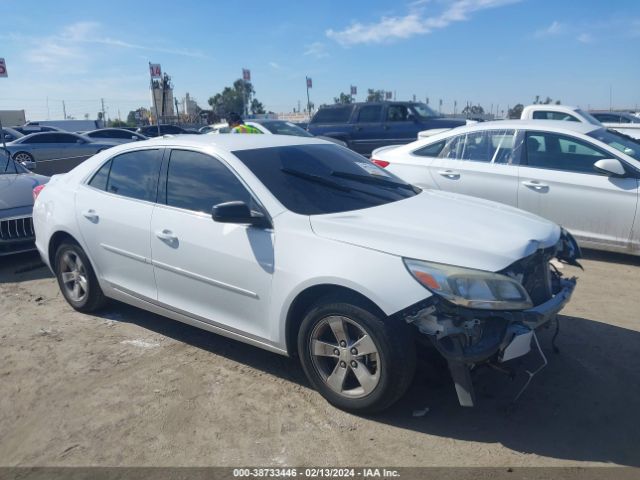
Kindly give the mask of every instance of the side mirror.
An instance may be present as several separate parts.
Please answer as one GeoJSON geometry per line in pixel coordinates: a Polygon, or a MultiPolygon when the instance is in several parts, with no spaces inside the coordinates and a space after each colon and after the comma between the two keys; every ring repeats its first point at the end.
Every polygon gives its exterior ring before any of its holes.
{"type": "Polygon", "coordinates": [[[407,120],[416,123],[418,122],[417,118],[414,114],[410,114],[407,116],[407,120]]]}
{"type": "Polygon", "coordinates": [[[594,169],[599,172],[603,173],[610,176],[619,177],[623,177],[626,175],[626,171],[623,165],[619,160],[615,159],[603,159],[594,163],[594,169]]]}
{"type": "Polygon", "coordinates": [[[30,171],[34,171],[36,168],[36,162],[32,161],[24,161],[20,163],[26,168],[30,170],[30,171]]]}
{"type": "Polygon", "coordinates": [[[263,213],[257,212],[252,212],[247,204],[241,201],[232,201],[215,205],[212,209],[212,219],[217,222],[222,223],[247,224],[261,228],[267,228],[271,227],[270,222],[263,213]]]}
{"type": "Polygon", "coordinates": [[[134,135],[132,135],[131,138],[132,140],[137,141],[138,139],[138,137],[134,135]]]}

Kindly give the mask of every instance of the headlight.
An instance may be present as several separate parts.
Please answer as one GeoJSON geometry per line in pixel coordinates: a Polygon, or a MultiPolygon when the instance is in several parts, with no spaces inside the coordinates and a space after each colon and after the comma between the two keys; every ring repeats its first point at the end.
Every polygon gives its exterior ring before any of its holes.
{"type": "Polygon", "coordinates": [[[403,259],[408,270],[419,283],[432,292],[439,295],[455,304],[470,308],[504,310],[515,310],[531,308],[533,304],[528,294],[521,284],[507,276],[496,273],[410,259],[403,259]]]}

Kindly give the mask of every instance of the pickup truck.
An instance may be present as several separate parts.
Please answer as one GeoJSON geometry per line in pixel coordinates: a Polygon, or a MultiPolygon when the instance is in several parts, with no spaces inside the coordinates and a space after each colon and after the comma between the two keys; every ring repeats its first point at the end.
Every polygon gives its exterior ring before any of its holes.
{"type": "Polygon", "coordinates": [[[534,104],[524,108],[521,115],[521,120],[554,120],[578,122],[601,126],[612,129],[634,138],[640,138],[640,120],[630,115],[626,115],[613,112],[587,112],[579,108],[565,105],[554,105],[534,104]]]}
{"type": "Polygon", "coordinates": [[[346,142],[349,148],[368,157],[374,149],[389,145],[402,145],[417,140],[418,132],[433,129],[450,129],[467,124],[465,119],[450,119],[444,118],[430,108],[426,104],[414,102],[368,102],[366,103],[340,104],[321,107],[311,120],[308,126],[308,131],[315,136],[331,137],[346,142]]]}

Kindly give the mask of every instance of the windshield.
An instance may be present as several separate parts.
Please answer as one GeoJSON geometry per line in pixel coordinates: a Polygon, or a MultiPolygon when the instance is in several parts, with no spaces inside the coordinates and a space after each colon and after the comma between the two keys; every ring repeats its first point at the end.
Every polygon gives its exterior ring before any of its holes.
{"type": "Polygon", "coordinates": [[[286,208],[298,214],[311,215],[343,212],[373,207],[401,200],[415,195],[421,191],[377,166],[358,154],[335,145],[297,145],[237,151],[233,152],[259,179],[286,208]]]}
{"type": "Polygon", "coordinates": [[[440,117],[440,115],[435,111],[425,104],[421,103],[417,103],[419,104],[413,104],[412,106],[420,117],[425,118],[440,117]]]}
{"type": "Polygon", "coordinates": [[[594,125],[602,126],[602,124],[599,120],[589,113],[584,111],[580,109],[576,109],[575,112],[581,115],[590,123],[594,125]]]}
{"type": "Polygon", "coordinates": [[[272,122],[266,122],[259,124],[261,125],[272,133],[275,134],[296,136],[305,137],[313,137],[310,133],[296,125],[290,122],[280,121],[274,121],[272,122]]]}
{"type": "Polygon", "coordinates": [[[588,133],[589,136],[602,142],[637,160],[640,160],[640,140],[636,139],[613,130],[609,130],[602,128],[588,133]]]}
{"type": "Polygon", "coordinates": [[[0,145],[0,175],[7,174],[29,173],[29,170],[17,162],[14,161],[0,145]]]}

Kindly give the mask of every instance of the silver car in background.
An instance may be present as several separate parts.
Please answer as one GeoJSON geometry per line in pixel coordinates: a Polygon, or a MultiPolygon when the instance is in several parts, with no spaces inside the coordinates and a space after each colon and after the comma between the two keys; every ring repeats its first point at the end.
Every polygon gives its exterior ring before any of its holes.
{"type": "Polygon", "coordinates": [[[514,120],[482,123],[453,129],[400,147],[382,147],[373,152],[372,161],[418,187],[449,191],[496,201],[534,213],[567,228],[583,247],[640,255],[640,216],[637,212],[640,192],[640,141],[615,131],[587,123],[538,120],[514,120]]]}
{"type": "Polygon", "coordinates": [[[119,143],[112,140],[102,139],[98,141],[82,135],[68,132],[43,132],[26,135],[12,142],[7,143],[7,149],[11,154],[13,159],[39,174],[51,176],[55,174],[66,173],[91,156],[100,151],[110,148],[119,143]]]}
{"type": "Polygon", "coordinates": [[[32,218],[33,198],[33,189],[48,182],[49,178],[31,172],[23,166],[13,160],[0,147],[0,256],[27,251],[35,249],[32,218]]]}

